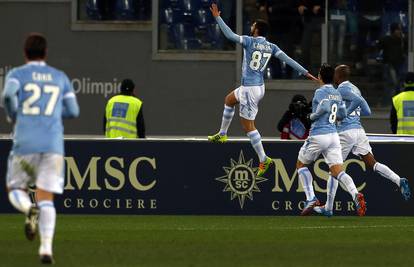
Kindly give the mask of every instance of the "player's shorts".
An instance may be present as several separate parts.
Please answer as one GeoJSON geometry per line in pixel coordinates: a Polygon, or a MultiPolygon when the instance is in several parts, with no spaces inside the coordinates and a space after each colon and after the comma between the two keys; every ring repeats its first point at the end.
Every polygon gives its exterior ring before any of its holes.
{"type": "Polygon", "coordinates": [[[322,154],[328,166],[330,167],[334,165],[342,164],[343,162],[339,137],[337,133],[309,136],[301,148],[299,152],[298,160],[305,164],[309,164],[317,160],[320,155],[322,154]]]}
{"type": "Polygon", "coordinates": [[[7,187],[10,189],[27,189],[29,185],[36,185],[36,187],[45,191],[62,195],[64,186],[64,178],[63,174],[64,160],[62,155],[51,153],[42,153],[23,155],[14,155],[10,153],[8,161],[7,182],[7,187]]]}
{"type": "Polygon", "coordinates": [[[356,156],[366,155],[373,152],[368,139],[364,130],[364,129],[360,128],[361,129],[352,129],[344,131],[339,133],[341,148],[342,146],[342,155],[345,160],[351,151],[356,156]]]}
{"type": "Polygon", "coordinates": [[[241,86],[234,91],[236,99],[240,103],[239,111],[240,117],[249,120],[254,120],[258,112],[258,105],[260,101],[263,97],[265,92],[265,85],[259,86],[241,86]]]}

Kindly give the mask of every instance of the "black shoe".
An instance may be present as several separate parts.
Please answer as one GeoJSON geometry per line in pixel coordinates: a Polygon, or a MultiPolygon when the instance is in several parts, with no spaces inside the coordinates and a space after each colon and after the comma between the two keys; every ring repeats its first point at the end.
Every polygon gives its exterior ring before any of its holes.
{"type": "Polygon", "coordinates": [[[53,257],[50,255],[40,255],[40,262],[43,264],[53,264],[55,263],[53,257]]]}
{"type": "Polygon", "coordinates": [[[35,236],[36,236],[38,220],[39,216],[39,210],[36,206],[32,206],[29,211],[28,215],[26,216],[25,225],[25,234],[26,238],[30,241],[34,240],[35,236]]]}

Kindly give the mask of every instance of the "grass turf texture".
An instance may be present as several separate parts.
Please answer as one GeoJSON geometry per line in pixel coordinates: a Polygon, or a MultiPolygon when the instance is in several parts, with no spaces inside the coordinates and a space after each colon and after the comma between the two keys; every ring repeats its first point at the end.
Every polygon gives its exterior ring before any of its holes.
{"type": "MultiPolygon", "coordinates": [[[[253,217],[231,216],[83,216],[59,215],[54,246],[55,252],[56,266],[221,266],[384,266],[414,266],[414,218],[400,217],[335,217],[331,218],[319,217],[253,217]]],[[[38,266],[38,238],[33,242],[26,241],[23,234],[23,215],[0,215],[0,266],[38,266]]]]}

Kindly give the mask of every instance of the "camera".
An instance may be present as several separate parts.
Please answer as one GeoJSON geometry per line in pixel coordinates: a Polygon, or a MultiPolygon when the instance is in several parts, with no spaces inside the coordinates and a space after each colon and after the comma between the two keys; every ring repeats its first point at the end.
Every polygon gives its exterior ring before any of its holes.
{"type": "Polygon", "coordinates": [[[289,110],[294,117],[301,118],[306,118],[307,114],[310,113],[310,109],[309,104],[303,101],[295,101],[297,102],[292,102],[289,106],[289,110]]]}

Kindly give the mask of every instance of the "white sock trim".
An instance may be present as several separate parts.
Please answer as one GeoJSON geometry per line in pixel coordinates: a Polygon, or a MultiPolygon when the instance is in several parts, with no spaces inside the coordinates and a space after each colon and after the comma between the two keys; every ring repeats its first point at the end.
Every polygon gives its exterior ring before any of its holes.
{"type": "Polygon", "coordinates": [[[30,199],[29,195],[24,191],[20,189],[15,189],[10,191],[8,195],[10,203],[18,210],[23,213],[26,214],[28,213],[33,204],[30,199]]]}

